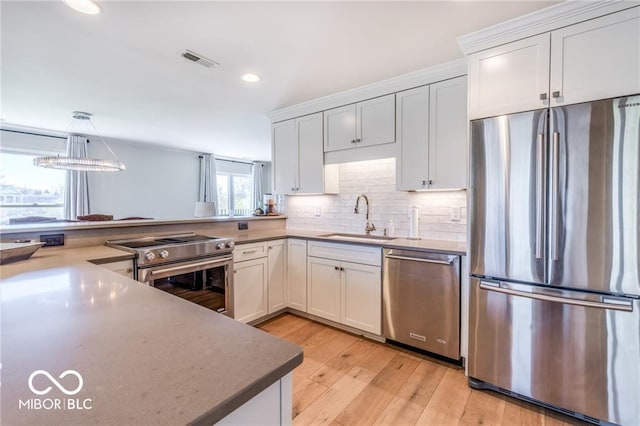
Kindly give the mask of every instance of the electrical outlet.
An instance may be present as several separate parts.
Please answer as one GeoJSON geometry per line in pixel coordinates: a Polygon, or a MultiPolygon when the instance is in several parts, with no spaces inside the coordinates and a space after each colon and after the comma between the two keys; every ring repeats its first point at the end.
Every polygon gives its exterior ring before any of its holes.
{"type": "Polygon", "coordinates": [[[242,222],[238,222],[238,230],[248,230],[249,226],[247,221],[240,221],[242,222]]]}
{"type": "Polygon", "coordinates": [[[321,217],[321,207],[317,206],[319,207],[316,207],[314,215],[316,217],[321,217]]]}
{"type": "Polygon", "coordinates": [[[56,246],[60,246],[64,245],[64,234],[50,234],[48,235],[40,235],[40,242],[45,242],[44,247],[56,246]]]}
{"type": "Polygon", "coordinates": [[[454,222],[459,222],[461,219],[461,208],[459,207],[452,207],[450,210],[450,220],[454,222]]]}

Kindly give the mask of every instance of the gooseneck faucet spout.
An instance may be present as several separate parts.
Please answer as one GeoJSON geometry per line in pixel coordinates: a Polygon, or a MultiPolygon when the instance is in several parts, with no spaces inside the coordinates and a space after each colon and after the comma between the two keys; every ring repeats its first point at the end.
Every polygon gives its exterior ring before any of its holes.
{"type": "Polygon", "coordinates": [[[369,221],[369,200],[367,196],[363,194],[362,194],[357,197],[355,206],[354,211],[355,215],[359,213],[359,203],[361,198],[364,198],[366,205],[366,215],[365,232],[368,236],[372,231],[376,230],[374,224],[369,221]]]}

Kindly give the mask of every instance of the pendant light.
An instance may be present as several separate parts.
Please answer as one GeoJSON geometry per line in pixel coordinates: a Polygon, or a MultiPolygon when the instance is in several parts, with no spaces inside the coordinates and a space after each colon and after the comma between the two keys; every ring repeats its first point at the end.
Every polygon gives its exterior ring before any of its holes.
{"type": "Polygon", "coordinates": [[[33,160],[34,165],[47,168],[81,171],[121,171],[125,170],[125,164],[121,163],[91,121],[92,114],[75,110],[72,114],[73,120],[69,129],[68,144],[70,143],[69,138],[74,135],[73,130],[74,126],[79,122],[84,122],[91,126],[109,152],[110,152],[114,160],[65,156],[54,156],[38,157],[33,160]]]}

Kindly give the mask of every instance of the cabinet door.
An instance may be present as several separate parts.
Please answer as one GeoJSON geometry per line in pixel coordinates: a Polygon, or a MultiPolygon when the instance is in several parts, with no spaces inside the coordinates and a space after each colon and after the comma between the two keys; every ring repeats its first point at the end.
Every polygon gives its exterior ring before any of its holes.
{"type": "Polygon", "coordinates": [[[340,262],[332,260],[320,258],[308,257],[307,263],[308,279],[307,283],[308,313],[340,323],[340,299],[341,295],[340,286],[341,277],[340,266],[340,262]]]}
{"type": "Polygon", "coordinates": [[[469,118],[474,119],[542,108],[550,105],[548,100],[550,48],[550,34],[546,33],[469,55],[468,59],[469,67],[469,118]]]}
{"type": "Polygon", "coordinates": [[[239,321],[245,323],[262,317],[267,315],[267,275],[268,271],[267,258],[263,258],[235,263],[234,266],[234,318],[239,321]]]}
{"type": "Polygon", "coordinates": [[[307,313],[307,241],[298,239],[289,239],[287,243],[287,271],[288,275],[287,279],[288,303],[289,308],[290,307],[307,313]]]}
{"type": "Polygon", "coordinates": [[[379,335],[381,334],[381,268],[367,265],[363,265],[344,262],[342,264],[341,296],[342,301],[340,322],[353,327],[379,335]]]}
{"type": "Polygon", "coordinates": [[[450,189],[467,188],[467,140],[468,132],[467,109],[467,90],[466,77],[459,77],[430,85],[429,152],[429,189],[450,189]]]}
{"type": "Polygon", "coordinates": [[[297,185],[297,168],[298,146],[295,120],[294,119],[274,124],[272,127],[273,174],[274,178],[274,192],[282,194],[290,194],[295,193],[295,189],[297,185]]]}
{"type": "Polygon", "coordinates": [[[398,190],[405,190],[426,189],[428,184],[429,126],[429,86],[425,86],[396,93],[396,121],[397,125],[396,132],[397,149],[396,164],[396,186],[398,190]]]}
{"type": "Polygon", "coordinates": [[[640,93],[640,6],[631,9],[553,31],[551,37],[551,81],[550,88],[553,106],[583,102],[640,93]]]}
{"type": "Polygon", "coordinates": [[[301,193],[324,193],[324,168],[323,145],[323,115],[321,112],[296,119],[299,155],[298,153],[298,172],[299,178],[296,192],[301,193]]]}
{"type": "Polygon", "coordinates": [[[357,115],[356,120],[357,124],[356,147],[377,145],[395,142],[395,94],[392,94],[357,103],[357,115]]]}
{"type": "Polygon", "coordinates": [[[286,245],[286,240],[277,240],[268,242],[268,279],[267,277],[268,314],[272,313],[286,307],[287,284],[286,275],[287,268],[286,245]]]}
{"type": "Polygon", "coordinates": [[[356,104],[351,104],[345,106],[323,111],[324,119],[324,151],[326,152],[354,148],[356,144],[356,104]]]}

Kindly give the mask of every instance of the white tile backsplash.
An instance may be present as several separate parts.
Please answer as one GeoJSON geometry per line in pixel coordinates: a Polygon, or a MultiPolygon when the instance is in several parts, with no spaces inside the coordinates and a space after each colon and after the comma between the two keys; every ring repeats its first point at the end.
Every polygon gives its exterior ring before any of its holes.
{"type": "Polygon", "coordinates": [[[409,231],[408,210],[409,206],[416,205],[420,212],[419,233],[422,238],[461,241],[466,241],[466,191],[448,191],[408,192],[395,190],[395,158],[339,164],[339,195],[287,196],[285,203],[285,210],[288,228],[315,231],[364,233],[366,207],[363,199],[361,203],[360,214],[353,214],[357,195],[366,194],[370,202],[370,219],[378,229],[373,234],[382,234],[384,228],[389,227],[389,220],[393,221],[395,236],[406,237],[409,231]],[[453,208],[460,209],[460,221],[452,220],[453,208]],[[319,208],[320,216],[316,215],[319,208]]]}

